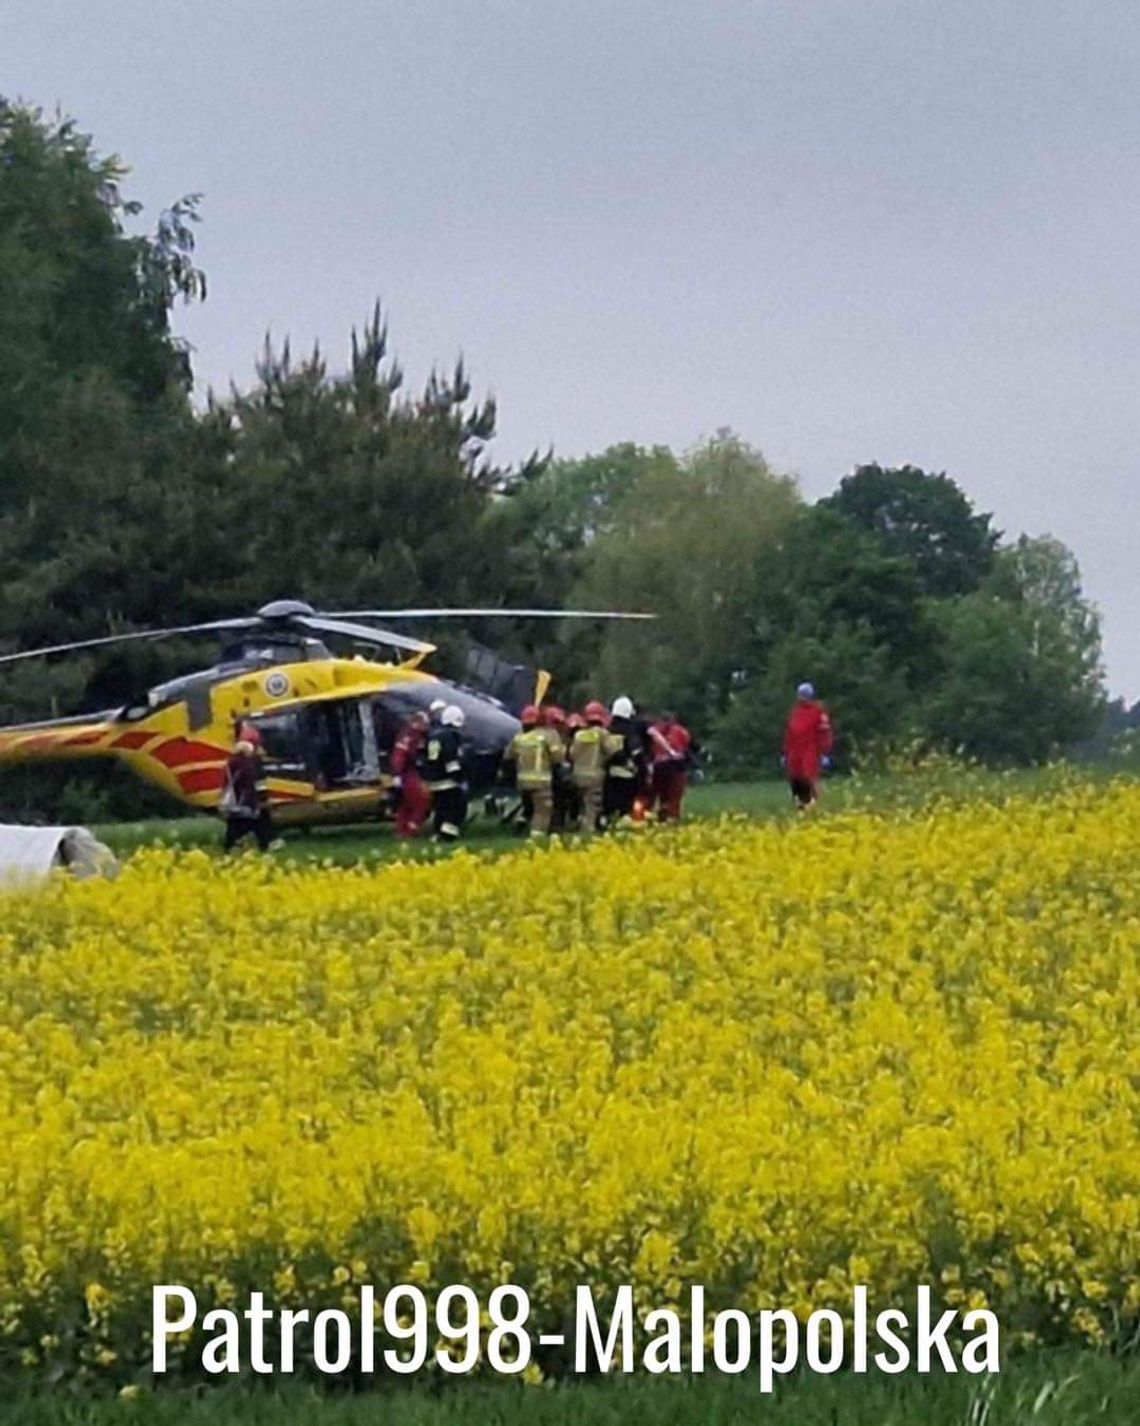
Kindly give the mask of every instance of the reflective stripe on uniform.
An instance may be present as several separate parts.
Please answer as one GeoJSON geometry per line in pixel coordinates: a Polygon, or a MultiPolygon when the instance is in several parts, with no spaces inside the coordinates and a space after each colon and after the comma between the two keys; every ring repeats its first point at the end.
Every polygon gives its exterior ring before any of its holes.
{"type": "Polygon", "coordinates": [[[589,785],[604,778],[607,735],[603,728],[595,726],[579,731],[575,736],[570,748],[570,759],[572,764],[574,781],[580,787],[589,785]]]}
{"type": "Polygon", "coordinates": [[[516,782],[519,787],[525,789],[541,788],[549,785],[552,774],[553,756],[551,742],[545,729],[535,728],[517,735],[511,744],[510,753],[517,765],[516,782]]]}

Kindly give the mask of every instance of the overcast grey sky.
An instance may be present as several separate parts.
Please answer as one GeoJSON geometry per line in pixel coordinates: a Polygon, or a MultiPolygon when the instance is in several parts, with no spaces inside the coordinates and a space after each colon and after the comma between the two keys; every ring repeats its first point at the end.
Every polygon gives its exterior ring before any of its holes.
{"type": "Polygon", "coordinates": [[[310,0],[115,0],[0,0],[0,92],[66,110],[134,169],[128,192],[154,211],[184,191],[204,193],[200,256],[211,282],[208,303],[179,317],[202,384],[247,383],[265,330],[344,356],[349,329],[380,295],[389,314],[393,345],[415,384],[463,350],[477,386],[500,398],[500,457],[515,458],[537,446],[575,455],[626,439],[682,446],[731,425],[818,497],[859,461],[912,462],[951,473],[1007,532],[1053,533],[1073,547],[1104,618],[1111,688],[1140,699],[1140,583],[1136,555],[1140,437],[1140,7],[1136,0],[580,0],[558,5],[522,0],[310,0]]]}

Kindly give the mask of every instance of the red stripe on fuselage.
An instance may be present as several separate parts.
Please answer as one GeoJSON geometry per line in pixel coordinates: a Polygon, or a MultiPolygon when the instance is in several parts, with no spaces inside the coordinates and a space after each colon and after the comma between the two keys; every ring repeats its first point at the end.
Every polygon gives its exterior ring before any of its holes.
{"type": "Polygon", "coordinates": [[[27,752],[36,752],[61,747],[62,741],[58,735],[45,735],[41,734],[16,741],[11,745],[14,751],[27,752]]]}
{"type": "MultiPolygon", "coordinates": [[[[178,782],[183,794],[190,795],[221,790],[225,774],[223,766],[187,770],[178,774],[178,782]]],[[[274,791],[268,793],[270,802],[289,802],[307,800],[304,794],[274,791]]]]}
{"type": "Polygon", "coordinates": [[[224,769],[220,766],[186,771],[178,774],[178,782],[182,791],[188,795],[204,792],[221,790],[224,778],[224,769]]]}
{"type": "Polygon", "coordinates": [[[139,751],[158,735],[139,731],[122,733],[115,740],[113,745],[115,749],[120,749],[128,751],[139,751]]]}
{"type": "Polygon", "coordinates": [[[193,763],[223,763],[227,754],[220,748],[178,737],[166,741],[153,750],[151,755],[168,768],[173,769],[193,763]]]}
{"type": "Polygon", "coordinates": [[[104,740],[106,734],[104,730],[97,730],[67,737],[65,741],[67,747],[83,747],[99,743],[104,740]]]}

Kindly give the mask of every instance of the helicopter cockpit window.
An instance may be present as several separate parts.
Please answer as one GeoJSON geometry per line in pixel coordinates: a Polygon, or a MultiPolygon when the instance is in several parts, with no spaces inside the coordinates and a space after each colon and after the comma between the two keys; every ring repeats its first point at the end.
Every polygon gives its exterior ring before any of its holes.
{"type": "Polygon", "coordinates": [[[250,720],[260,733],[262,754],[265,771],[270,774],[284,777],[305,778],[307,774],[300,720],[298,712],[285,712],[257,716],[250,720]]]}

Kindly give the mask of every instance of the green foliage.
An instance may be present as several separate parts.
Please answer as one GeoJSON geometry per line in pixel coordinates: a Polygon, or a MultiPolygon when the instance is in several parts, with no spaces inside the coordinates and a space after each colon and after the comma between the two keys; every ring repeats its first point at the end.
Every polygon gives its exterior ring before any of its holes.
{"type": "Polygon", "coordinates": [[[144,817],[183,818],[187,810],[182,803],[133,777],[121,764],[92,762],[79,765],[62,763],[17,766],[0,770],[0,821],[34,824],[93,825],[132,820],[144,817]]]}
{"type": "Polygon", "coordinates": [[[659,617],[653,625],[614,626],[607,630],[597,666],[596,687],[607,696],[629,691],[652,707],[671,705],[696,727],[707,727],[729,705],[733,684],[756,642],[767,638],[777,556],[801,503],[793,480],[773,473],[760,454],[735,437],[724,432],[679,460],[661,449],[652,453],[615,505],[611,525],[593,538],[573,598],[589,606],[649,610],[659,617]]]}
{"type": "Polygon", "coordinates": [[[728,708],[715,727],[712,743],[716,775],[739,776],[770,773],[777,769],[783,729],[796,686],[809,677],[823,693],[838,722],[837,766],[845,769],[857,761],[860,749],[869,748],[906,726],[907,705],[905,672],[893,661],[890,646],[876,642],[868,626],[841,623],[813,632],[789,632],[776,640],[762,669],[734,694],[728,708]]]}
{"type": "Polygon", "coordinates": [[[120,196],[124,169],[117,159],[100,157],[71,123],[0,101],[0,557],[6,578],[0,605],[0,638],[15,644],[85,632],[93,617],[103,622],[136,606],[154,609],[163,592],[150,582],[135,590],[130,583],[155,561],[151,547],[166,536],[163,477],[192,428],[187,352],[170,334],[169,311],[176,298],[192,299],[204,292],[204,280],[192,261],[196,199],[184,199],[162,216],[154,238],[131,236],[124,226],[139,210],[120,196]]]}
{"type": "Polygon", "coordinates": [[[888,552],[877,538],[823,505],[800,511],[773,557],[767,618],[754,621],[756,635],[736,675],[728,707],[715,726],[713,740],[720,766],[730,774],[769,767],[778,753],[792,690],[805,679],[816,683],[837,717],[840,735],[837,757],[840,766],[849,765],[860,749],[900,734],[912,726],[911,692],[936,673],[937,653],[914,566],[908,559],[888,552]]]}
{"type": "Polygon", "coordinates": [[[999,553],[991,576],[975,593],[936,609],[946,649],[946,674],[929,700],[928,719],[932,736],[987,762],[1041,763],[1094,732],[1104,707],[1099,625],[1095,611],[1083,597],[1076,560],[1058,540],[1021,537],[1015,546],[999,553]]]}
{"type": "Polygon", "coordinates": [[[498,550],[488,531],[496,500],[534,476],[534,466],[515,473],[488,462],[485,447],[494,433],[495,403],[470,401],[471,387],[461,362],[448,380],[433,374],[419,398],[401,397],[402,371],[387,355],[387,333],[377,308],[361,334],[353,333],[351,365],[345,374],[331,374],[320,351],[295,364],[287,342],[279,353],[267,346],[253,390],[213,405],[202,424],[197,491],[208,490],[213,515],[198,522],[192,560],[215,613],[255,607],[269,597],[299,595],[326,607],[373,603],[478,602],[502,584],[498,550]]]}
{"type": "Polygon", "coordinates": [[[914,466],[885,469],[874,463],[859,467],[841,481],[836,493],[822,503],[880,538],[884,549],[911,562],[924,594],[938,598],[967,593],[988,573],[1000,536],[991,528],[989,515],[976,513],[967,497],[947,474],[931,475],[914,466]]]}
{"type": "MultiPolygon", "coordinates": [[[[0,570],[0,648],[18,648],[106,631],[141,615],[152,618],[180,595],[165,558],[179,543],[177,462],[194,435],[187,350],[170,333],[170,311],[175,302],[204,295],[204,279],[192,260],[196,198],[182,199],[161,216],[152,238],[127,231],[139,208],[121,196],[124,168],[117,159],[101,157],[71,122],[0,100],[0,570]]],[[[51,665],[5,673],[0,698],[7,719],[50,716],[85,704],[87,665],[51,665]]],[[[19,775],[5,778],[7,805],[23,806],[19,775]]]]}
{"type": "Polygon", "coordinates": [[[1130,707],[1123,698],[1115,698],[1105,703],[1102,717],[1090,737],[1081,741],[1074,750],[1074,757],[1083,762],[1108,762],[1134,769],[1140,767],[1140,702],[1130,707]]]}
{"type": "Polygon", "coordinates": [[[804,511],[784,549],[780,585],[785,599],[779,622],[781,628],[826,638],[831,629],[859,629],[873,647],[889,647],[892,660],[909,685],[932,677],[937,661],[931,642],[931,627],[924,605],[922,583],[914,562],[823,504],[804,511]]]}
{"type": "Polygon", "coordinates": [[[66,120],[47,120],[37,111],[0,101],[0,443],[3,496],[28,491],[26,462],[35,459],[37,438],[50,428],[46,418],[67,402],[70,383],[98,370],[137,408],[158,401],[171,385],[189,388],[189,367],[184,349],[169,336],[169,310],[176,296],[191,300],[204,292],[204,279],[192,261],[196,197],[184,198],[161,217],[153,239],[128,235],[124,223],[140,211],[121,197],[120,186],[125,171],[118,159],[97,156],[90,140],[66,120]]]}
{"type": "Polygon", "coordinates": [[[640,481],[650,479],[652,472],[676,470],[674,455],[665,447],[644,448],[628,442],[578,460],[551,460],[537,477],[521,485],[512,500],[501,502],[496,509],[496,531],[511,554],[523,559],[514,572],[514,597],[524,601],[541,597],[556,604],[569,595],[585,569],[594,541],[614,534],[621,509],[640,481]]]}

